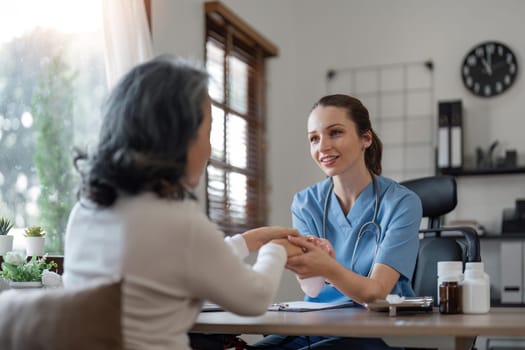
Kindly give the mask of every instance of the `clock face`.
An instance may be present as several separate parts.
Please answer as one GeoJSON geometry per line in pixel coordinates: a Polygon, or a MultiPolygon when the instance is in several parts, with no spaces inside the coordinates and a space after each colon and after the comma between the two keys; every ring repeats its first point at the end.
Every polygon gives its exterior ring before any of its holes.
{"type": "Polygon", "coordinates": [[[498,95],[509,89],[515,81],[518,73],[518,65],[515,54],[505,45],[499,42],[489,41],[477,45],[467,53],[463,61],[461,72],[462,79],[465,87],[475,95],[481,97],[490,97],[498,95]]]}

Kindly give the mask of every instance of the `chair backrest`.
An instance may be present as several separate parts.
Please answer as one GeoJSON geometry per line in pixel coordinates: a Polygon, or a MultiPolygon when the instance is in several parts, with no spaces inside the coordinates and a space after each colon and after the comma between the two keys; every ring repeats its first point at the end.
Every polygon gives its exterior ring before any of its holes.
{"type": "Polygon", "coordinates": [[[0,292],[0,349],[5,350],[9,349],[64,350],[120,350],[124,348],[122,336],[122,297],[121,292],[122,280],[71,289],[58,288],[50,289],[19,290],[13,289],[0,292]]]}
{"type": "Polygon", "coordinates": [[[442,216],[452,211],[457,206],[457,186],[454,177],[450,176],[430,176],[432,177],[427,177],[404,181],[401,184],[413,191],[419,196],[422,203],[424,217],[429,219],[428,228],[440,227],[442,216]]]}
{"type": "Polygon", "coordinates": [[[420,197],[423,210],[423,217],[428,218],[428,228],[419,230],[422,236],[415,270],[412,281],[413,287],[417,296],[433,296],[437,304],[437,261],[457,261],[468,262],[481,261],[479,243],[479,238],[475,230],[470,227],[441,227],[442,216],[452,211],[457,206],[457,190],[455,178],[451,176],[432,176],[401,182],[401,184],[413,191],[420,197]],[[455,232],[454,236],[442,237],[441,232],[455,232]]]}

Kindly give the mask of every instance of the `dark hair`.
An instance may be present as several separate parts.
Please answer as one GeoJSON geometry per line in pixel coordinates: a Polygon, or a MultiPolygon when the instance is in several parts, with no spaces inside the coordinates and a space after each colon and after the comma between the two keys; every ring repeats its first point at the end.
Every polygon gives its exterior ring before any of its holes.
{"type": "Polygon", "coordinates": [[[381,161],[382,155],[382,142],[372,128],[368,111],[359,99],[347,95],[339,94],[335,94],[322,97],[319,101],[315,103],[312,109],[314,109],[319,106],[327,107],[328,106],[343,108],[347,110],[348,117],[356,124],[358,135],[363,136],[367,131],[371,131],[372,139],[371,145],[365,150],[365,163],[369,171],[376,175],[380,175],[382,171],[381,161]]]}
{"type": "Polygon", "coordinates": [[[120,193],[135,194],[144,191],[155,192],[159,197],[181,199],[188,195],[193,198],[180,181],[185,173],[188,148],[194,138],[203,119],[202,106],[207,94],[208,75],[204,69],[189,62],[178,60],[170,56],[161,56],[135,67],[118,82],[104,105],[102,123],[99,135],[99,140],[94,153],[90,156],[84,152],[77,152],[74,163],[82,178],[80,193],[101,206],[112,206],[120,193]],[[79,166],[79,161],[86,161],[86,167],[79,166]]]}

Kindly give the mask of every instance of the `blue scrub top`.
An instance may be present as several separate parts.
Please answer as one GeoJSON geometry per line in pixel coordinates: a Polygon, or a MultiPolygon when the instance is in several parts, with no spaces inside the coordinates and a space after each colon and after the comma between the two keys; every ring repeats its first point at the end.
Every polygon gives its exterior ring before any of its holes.
{"type": "MultiPolygon", "coordinates": [[[[403,296],[414,296],[411,280],[415,266],[419,245],[418,232],[422,216],[422,208],[420,200],[416,194],[394,181],[381,176],[376,177],[379,194],[379,204],[377,220],[381,228],[381,234],[379,248],[375,261],[389,266],[400,273],[400,277],[390,294],[397,294],[403,296]]],[[[375,200],[374,183],[371,182],[358,197],[349,213],[345,216],[333,190],[328,202],[326,225],[326,237],[334,247],[336,260],[350,270],[352,257],[358,234],[362,226],[373,219],[375,200]]],[[[302,235],[314,235],[322,238],[323,214],[325,203],[331,184],[331,177],[295,194],[291,208],[293,225],[302,235]]],[[[355,272],[366,277],[373,264],[376,247],[377,227],[367,224],[355,252],[355,272]]],[[[328,302],[346,301],[350,299],[328,283],[316,298],[304,297],[307,301],[328,302]]]]}

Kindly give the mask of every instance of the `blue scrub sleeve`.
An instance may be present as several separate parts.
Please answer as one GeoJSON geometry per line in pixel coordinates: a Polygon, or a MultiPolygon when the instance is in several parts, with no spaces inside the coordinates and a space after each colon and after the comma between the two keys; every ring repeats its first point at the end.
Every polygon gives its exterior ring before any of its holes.
{"type": "Polygon", "coordinates": [[[300,203],[301,202],[295,194],[292,204],[291,208],[292,218],[292,224],[293,228],[297,229],[301,235],[316,235],[316,233],[312,227],[310,227],[301,212],[304,210],[304,204],[300,203]]]}
{"type": "Polygon", "coordinates": [[[415,194],[410,192],[404,195],[402,199],[397,204],[399,208],[392,210],[393,216],[383,234],[383,240],[380,245],[376,262],[387,265],[398,271],[401,275],[410,280],[413,274],[416,262],[419,246],[419,238],[418,233],[422,215],[422,208],[420,200],[415,194]]]}

